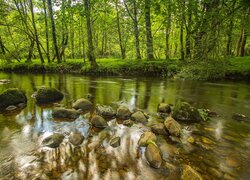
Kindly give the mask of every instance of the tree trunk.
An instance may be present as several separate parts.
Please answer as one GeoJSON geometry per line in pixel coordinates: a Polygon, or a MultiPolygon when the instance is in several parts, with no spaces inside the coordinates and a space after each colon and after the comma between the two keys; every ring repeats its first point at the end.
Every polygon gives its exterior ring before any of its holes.
{"type": "Polygon", "coordinates": [[[136,1],[133,1],[133,7],[134,21],[133,20],[134,24],[134,34],[135,38],[136,50],[136,59],[141,59],[140,47],[139,36],[138,22],[137,11],[136,1]]]}
{"type": "Polygon", "coordinates": [[[121,53],[122,60],[123,59],[125,59],[125,52],[122,41],[122,38],[120,24],[120,20],[118,6],[118,0],[116,0],[116,21],[118,30],[117,28],[118,32],[119,40],[119,42],[121,53]]]}
{"type": "Polygon", "coordinates": [[[145,14],[146,30],[146,37],[147,53],[147,59],[154,59],[153,50],[153,39],[151,30],[151,26],[150,11],[150,0],[145,0],[145,14]]]}
{"type": "Polygon", "coordinates": [[[168,1],[167,9],[168,13],[166,25],[165,34],[165,55],[166,59],[169,59],[170,57],[170,52],[169,41],[171,26],[171,15],[172,11],[171,13],[172,10],[171,5],[171,1],[168,1]]]}
{"type": "Polygon", "coordinates": [[[240,48],[239,56],[243,57],[245,54],[245,47],[247,39],[247,30],[245,29],[243,33],[243,36],[240,48]]]}
{"type": "Polygon", "coordinates": [[[184,49],[183,34],[183,22],[181,22],[180,33],[180,49],[181,59],[180,57],[181,61],[185,62],[184,61],[184,49]]]}
{"type": "Polygon", "coordinates": [[[0,47],[3,55],[4,54],[5,55],[6,54],[5,50],[5,46],[4,46],[1,36],[0,37],[0,47]]]}
{"type": "Polygon", "coordinates": [[[40,43],[37,30],[35,20],[34,11],[33,4],[33,0],[30,0],[30,7],[32,18],[32,23],[34,30],[35,39],[39,55],[41,62],[42,63],[44,63],[44,61],[40,46],[40,43]]]}
{"type": "Polygon", "coordinates": [[[84,0],[85,11],[86,17],[87,30],[88,38],[88,57],[91,64],[91,67],[94,69],[96,69],[98,66],[96,62],[96,59],[94,51],[93,41],[92,32],[91,24],[90,13],[91,15],[90,10],[91,12],[90,7],[89,0],[84,0]]]}
{"type": "Polygon", "coordinates": [[[31,42],[29,50],[28,56],[26,60],[27,63],[31,62],[32,57],[34,48],[34,41],[31,37],[30,39],[30,43],[31,42]]]}
{"type": "Polygon", "coordinates": [[[52,32],[52,36],[53,40],[54,48],[56,54],[57,62],[60,63],[61,63],[61,59],[57,43],[56,33],[56,29],[53,15],[52,4],[51,0],[47,0],[49,12],[51,21],[52,32]]]}
{"type": "Polygon", "coordinates": [[[50,54],[49,39],[49,35],[48,24],[47,13],[47,9],[45,0],[43,0],[44,15],[45,20],[45,24],[46,38],[46,54],[48,62],[49,64],[50,62],[50,54]]]}
{"type": "Polygon", "coordinates": [[[241,45],[242,45],[244,31],[242,27],[239,39],[237,44],[236,55],[236,56],[240,56],[241,45]]]}

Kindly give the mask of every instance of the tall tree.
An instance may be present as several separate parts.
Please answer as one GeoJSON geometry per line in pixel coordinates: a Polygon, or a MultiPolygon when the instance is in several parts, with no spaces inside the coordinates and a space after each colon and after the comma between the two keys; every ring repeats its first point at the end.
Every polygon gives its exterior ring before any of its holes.
{"type": "Polygon", "coordinates": [[[95,52],[93,44],[93,39],[91,23],[91,12],[90,1],[88,0],[84,0],[85,13],[86,17],[87,30],[88,38],[88,57],[91,64],[91,67],[95,69],[95,68],[99,67],[98,66],[96,62],[95,52]]]}
{"type": "Polygon", "coordinates": [[[49,39],[49,35],[48,22],[47,11],[46,0],[43,0],[43,7],[44,13],[45,25],[46,41],[46,54],[48,62],[50,63],[50,52],[49,39]]]}
{"type": "Polygon", "coordinates": [[[145,5],[144,11],[145,15],[146,31],[146,38],[147,54],[147,59],[154,59],[153,50],[153,39],[151,29],[151,14],[150,12],[151,0],[146,0],[144,1],[145,5]]]}
{"type": "Polygon", "coordinates": [[[60,63],[61,63],[61,58],[58,47],[57,42],[56,29],[54,19],[52,6],[52,2],[51,0],[47,0],[49,12],[51,23],[52,34],[54,49],[56,54],[57,62],[60,63]]]}

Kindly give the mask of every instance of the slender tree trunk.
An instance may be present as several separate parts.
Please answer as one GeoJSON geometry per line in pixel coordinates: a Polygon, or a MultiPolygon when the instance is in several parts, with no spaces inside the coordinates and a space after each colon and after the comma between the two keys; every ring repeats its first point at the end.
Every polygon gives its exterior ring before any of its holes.
{"type": "Polygon", "coordinates": [[[231,56],[232,54],[232,36],[233,26],[233,22],[234,21],[230,20],[229,28],[227,36],[227,40],[226,53],[227,56],[231,56]]]}
{"type": "Polygon", "coordinates": [[[136,50],[136,59],[141,59],[140,47],[139,34],[138,22],[137,11],[136,1],[133,1],[133,7],[134,21],[133,19],[134,25],[134,34],[135,38],[136,50]]]}
{"type": "Polygon", "coordinates": [[[51,0],[47,0],[49,12],[51,21],[52,32],[52,36],[53,40],[54,48],[56,54],[57,62],[60,63],[61,63],[61,59],[57,43],[56,33],[56,29],[53,15],[52,4],[51,0]]]}
{"type": "Polygon", "coordinates": [[[44,59],[41,51],[40,44],[40,43],[37,30],[35,20],[34,11],[33,4],[33,0],[30,0],[30,7],[32,18],[32,23],[34,30],[35,39],[37,47],[37,48],[41,62],[42,63],[44,63],[44,59]]]}
{"type": "Polygon", "coordinates": [[[4,46],[1,36],[0,37],[0,47],[3,55],[4,54],[5,55],[6,54],[5,50],[5,46],[4,46]]]}
{"type": "Polygon", "coordinates": [[[184,49],[183,34],[183,22],[181,22],[180,33],[180,50],[181,58],[180,58],[183,62],[184,60],[184,49]]]}
{"type": "Polygon", "coordinates": [[[88,57],[91,64],[91,67],[95,69],[98,67],[97,62],[96,64],[96,59],[94,51],[93,41],[92,32],[91,22],[90,13],[91,15],[90,10],[91,12],[90,7],[89,0],[84,0],[84,4],[85,8],[86,16],[87,32],[88,36],[88,57]]]}
{"type": "Polygon", "coordinates": [[[192,2],[188,2],[188,12],[187,17],[188,15],[187,19],[186,32],[186,41],[185,39],[186,43],[186,58],[191,58],[191,31],[190,33],[192,18],[192,6],[189,4],[192,2]]]}
{"type": "Polygon", "coordinates": [[[116,0],[116,21],[118,30],[119,42],[121,53],[122,59],[125,59],[125,52],[122,41],[122,38],[120,24],[120,20],[118,6],[118,0],[116,0]]]}
{"type": "Polygon", "coordinates": [[[242,27],[239,39],[237,44],[236,55],[236,56],[240,56],[240,51],[243,39],[243,37],[244,31],[242,27]]]}
{"type": "Polygon", "coordinates": [[[153,39],[151,29],[151,25],[150,8],[150,0],[145,0],[145,14],[146,30],[146,37],[147,53],[147,59],[154,59],[153,50],[153,39]]]}
{"type": "Polygon", "coordinates": [[[246,28],[243,32],[243,35],[241,44],[239,54],[239,56],[243,57],[245,54],[245,47],[247,39],[247,31],[246,28]]]}
{"type": "Polygon", "coordinates": [[[30,42],[31,42],[29,50],[28,56],[26,60],[27,63],[31,62],[32,56],[33,56],[34,44],[35,44],[33,39],[31,38],[30,37],[30,42]]]}
{"type": "Polygon", "coordinates": [[[50,59],[50,54],[49,39],[49,35],[48,24],[47,13],[46,0],[43,0],[44,15],[45,21],[45,26],[46,40],[46,54],[48,62],[49,64],[51,60],[50,59]]]}
{"type": "Polygon", "coordinates": [[[171,19],[172,15],[170,14],[172,14],[171,1],[169,0],[168,2],[167,9],[168,13],[166,25],[165,34],[165,58],[168,59],[170,58],[170,53],[169,40],[171,29],[171,19]]]}

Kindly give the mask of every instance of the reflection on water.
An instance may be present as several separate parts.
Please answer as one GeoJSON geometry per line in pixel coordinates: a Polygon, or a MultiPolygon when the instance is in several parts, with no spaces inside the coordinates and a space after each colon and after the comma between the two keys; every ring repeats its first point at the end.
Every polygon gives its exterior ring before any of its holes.
{"type": "Polygon", "coordinates": [[[43,179],[53,178],[70,179],[154,179],[159,178],[180,179],[180,170],[183,164],[188,164],[201,173],[204,179],[249,179],[250,175],[249,165],[250,161],[250,123],[231,120],[231,114],[240,113],[250,116],[250,84],[244,83],[222,82],[218,83],[184,82],[167,81],[163,79],[123,78],[114,77],[106,78],[99,78],[69,75],[27,75],[5,74],[1,73],[0,79],[11,79],[11,84],[0,84],[0,91],[12,87],[16,87],[25,91],[29,100],[26,108],[16,115],[0,116],[0,179],[34,179],[38,178],[43,179]],[[148,127],[138,124],[130,128],[122,125],[113,120],[108,122],[109,127],[99,132],[93,131],[90,127],[87,115],[82,115],[73,122],[62,122],[54,121],[52,117],[53,107],[42,107],[36,106],[31,96],[35,90],[42,86],[55,87],[63,92],[66,98],[60,103],[67,107],[71,107],[72,102],[81,97],[87,97],[96,104],[104,104],[116,107],[120,104],[127,104],[131,109],[140,108],[151,114],[150,125],[157,121],[155,114],[158,102],[164,102],[175,104],[176,100],[183,99],[198,107],[208,108],[219,113],[220,117],[214,118],[210,121],[191,125],[183,125],[183,135],[180,143],[169,142],[166,138],[158,136],[157,143],[162,152],[162,156],[166,164],[161,168],[156,170],[147,165],[143,152],[145,149],[138,149],[137,144],[139,137],[148,127]],[[41,147],[42,139],[54,132],[59,132],[66,136],[63,142],[58,149],[41,147]],[[85,138],[83,144],[78,147],[71,145],[68,140],[68,134],[78,130],[85,138]],[[113,137],[121,137],[121,145],[116,148],[109,146],[109,140],[113,137]],[[190,137],[194,139],[194,143],[190,141],[190,137]]]}

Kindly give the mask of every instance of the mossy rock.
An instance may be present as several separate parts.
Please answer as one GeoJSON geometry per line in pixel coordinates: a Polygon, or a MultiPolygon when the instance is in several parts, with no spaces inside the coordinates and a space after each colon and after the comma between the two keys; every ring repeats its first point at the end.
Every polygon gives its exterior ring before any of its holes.
{"type": "Polygon", "coordinates": [[[9,106],[13,105],[16,106],[20,103],[26,103],[27,101],[27,99],[24,92],[16,88],[10,88],[6,90],[0,94],[0,111],[1,111],[8,107],[9,106]]]}
{"type": "Polygon", "coordinates": [[[35,97],[37,104],[48,104],[60,101],[62,100],[64,96],[63,93],[62,93],[58,90],[54,88],[52,88],[42,87],[44,88],[40,88],[36,93],[35,97]]]}
{"type": "Polygon", "coordinates": [[[199,122],[204,120],[199,111],[188,103],[186,102],[178,102],[175,106],[173,110],[173,112],[172,117],[178,121],[189,122],[199,122]]]}

